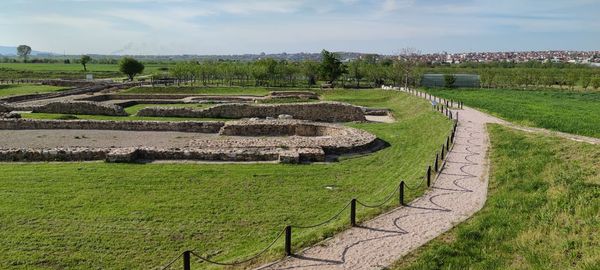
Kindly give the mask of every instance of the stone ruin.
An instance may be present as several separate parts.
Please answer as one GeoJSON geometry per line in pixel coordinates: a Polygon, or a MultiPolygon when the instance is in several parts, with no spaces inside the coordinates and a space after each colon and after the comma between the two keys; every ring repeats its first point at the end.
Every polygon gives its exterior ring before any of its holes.
{"type": "Polygon", "coordinates": [[[365,131],[341,125],[336,122],[365,121],[365,115],[378,115],[390,112],[383,109],[371,109],[338,102],[320,102],[257,104],[257,100],[295,98],[309,101],[319,99],[316,93],[300,91],[272,92],[266,96],[171,95],[113,94],[124,86],[111,84],[101,85],[82,84],[81,88],[70,89],[67,93],[31,95],[0,100],[0,136],[12,137],[11,143],[0,146],[0,161],[6,162],[23,161],[77,161],[104,160],[108,162],[134,162],[150,160],[185,160],[234,162],[245,161],[266,161],[287,163],[320,162],[331,160],[340,155],[375,151],[387,145],[374,135],[365,131]],[[19,119],[15,111],[26,111],[52,113],[125,116],[124,107],[141,104],[205,103],[216,103],[211,107],[202,109],[158,107],[141,109],[138,116],[241,119],[236,121],[129,121],[67,120],[45,120],[19,119]],[[142,136],[137,143],[115,146],[113,141],[119,136],[120,132],[151,132],[156,136],[174,132],[177,137],[193,136],[177,147],[147,144],[142,136]],[[101,131],[115,132],[115,137],[90,141],[80,138],[59,137],[68,130],[92,135],[101,131]],[[41,132],[43,138],[31,138],[32,142],[22,142],[18,136],[22,136],[24,131],[41,132]],[[49,142],[52,136],[58,136],[61,146],[57,147],[49,142]]]}

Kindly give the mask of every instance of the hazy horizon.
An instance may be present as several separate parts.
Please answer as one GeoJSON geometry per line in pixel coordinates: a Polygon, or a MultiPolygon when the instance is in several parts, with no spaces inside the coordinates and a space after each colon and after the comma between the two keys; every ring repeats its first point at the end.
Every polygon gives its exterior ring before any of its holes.
{"type": "Polygon", "coordinates": [[[600,50],[600,20],[597,15],[600,7],[594,0],[504,1],[459,0],[450,2],[441,0],[335,0],[328,1],[304,0],[259,0],[255,1],[229,0],[221,1],[191,0],[49,0],[4,0],[0,5],[0,45],[11,46],[26,44],[39,51],[73,55],[79,54],[194,55],[224,55],[294,53],[315,53],[325,49],[336,51],[387,54],[396,54],[402,47],[414,47],[425,53],[448,52],[481,52],[567,50],[587,51],[600,50]]]}

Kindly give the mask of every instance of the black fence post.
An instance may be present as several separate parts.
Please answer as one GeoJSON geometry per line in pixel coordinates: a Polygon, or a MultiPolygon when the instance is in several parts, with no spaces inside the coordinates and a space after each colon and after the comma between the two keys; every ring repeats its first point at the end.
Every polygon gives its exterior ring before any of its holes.
{"type": "Polygon", "coordinates": [[[449,154],[450,148],[450,136],[447,137],[446,145],[446,149],[449,154]]]}
{"type": "Polygon", "coordinates": [[[439,153],[436,153],[436,155],[434,165],[434,170],[437,174],[439,167],[439,153]]]}
{"type": "Polygon", "coordinates": [[[356,225],[356,199],[352,199],[351,201],[350,208],[350,222],[352,227],[355,227],[356,225]]]}
{"type": "Polygon", "coordinates": [[[285,250],[286,256],[290,256],[292,255],[291,246],[292,228],[292,227],[288,225],[285,229],[285,250]]]}
{"type": "Polygon", "coordinates": [[[440,159],[443,160],[445,155],[445,146],[443,143],[442,145],[440,159]]]}
{"type": "Polygon", "coordinates": [[[405,205],[404,202],[404,191],[405,185],[404,181],[401,181],[399,189],[399,201],[400,205],[405,205]]]}
{"type": "Polygon", "coordinates": [[[432,171],[431,173],[432,169],[431,166],[428,166],[427,173],[426,178],[427,176],[427,187],[430,187],[431,183],[431,177],[432,171]]]}
{"type": "Polygon", "coordinates": [[[184,251],[183,256],[183,269],[186,270],[191,270],[191,252],[189,251],[184,251]]]}

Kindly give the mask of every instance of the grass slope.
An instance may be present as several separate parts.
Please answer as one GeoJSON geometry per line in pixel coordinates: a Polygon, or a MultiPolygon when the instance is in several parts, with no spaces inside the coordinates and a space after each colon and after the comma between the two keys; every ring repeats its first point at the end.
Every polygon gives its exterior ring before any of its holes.
{"type": "Polygon", "coordinates": [[[249,87],[245,88],[237,87],[193,87],[188,86],[184,87],[137,87],[126,90],[120,93],[123,94],[203,94],[226,95],[256,95],[260,96],[267,95],[271,91],[277,91],[275,90],[270,90],[266,88],[262,87],[249,87]]]}
{"type": "MultiPolygon", "coordinates": [[[[441,115],[432,111],[426,101],[398,93],[382,91],[335,91],[323,92],[326,100],[340,100],[367,106],[390,107],[399,121],[393,124],[375,123],[355,123],[349,125],[371,131],[392,146],[370,155],[346,159],[337,163],[302,165],[276,164],[143,164],[64,163],[0,164],[0,268],[25,269],[54,268],[85,269],[150,269],[162,265],[184,250],[194,248],[200,253],[217,260],[243,258],[260,250],[278,234],[286,224],[304,225],[317,223],[330,217],[355,196],[368,203],[376,203],[394,190],[401,178],[414,184],[422,178],[436,151],[451,129],[451,123],[441,115]]],[[[348,223],[348,211],[338,220],[325,227],[294,231],[294,248],[306,246],[346,227],[348,223]]],[[[283,249],[281,240],[267,256],[272,259],[281,256],[283,249]]],[[[358,208],[359,219],[364,219],[380,211],[358,208]]],[[[205,264],[193,262],[194,269],[210,268],[205,264]]],[[[420,193],[407,192],[409,200],[420,193]]]]}
{"type": "Polygon", "coordinates": [[[65,87],[61,87],[42,85],[18,84],[20,85],[0,85],[0,97],[14,96],[19,95],[35,94],[59,91],[66,89],[65,87]]]}
{"type": "Polygon", "coordinates": [[[550,90],[542,91],[509,90],[493,89],[477,89],[473,90],[461,89],[453,90],[427,90],[432,94],[451,99],[463,101],[466,105],[481,109],[513,122],[525,125],[550,129],[575,134],[600,138],[600,93],[596,92],[587,93],[575,92],[554,91],[550,90]]]}
{"type": "Polygon", "coordinates": [[[492,170],[489,197],[485,207],[471,219],[402,260],[394,269],[600,269],[600,237],[598,233],[600,226],[600,147],[553,137],[529,134],[494,125],[490,128],[492,147],[491,156],[492,170]]]}

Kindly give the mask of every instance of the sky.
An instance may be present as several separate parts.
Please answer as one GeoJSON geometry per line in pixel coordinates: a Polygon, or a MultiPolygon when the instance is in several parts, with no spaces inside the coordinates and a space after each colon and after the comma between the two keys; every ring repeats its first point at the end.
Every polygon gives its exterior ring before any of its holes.
{"type": "Polygon", "coordinates": [[[11,46],[26,44],[39,51],[72,54],[204,54],[234,54],[318,52],[322,50],[394,54],[407,47],[415,48],[425,53],[444,52],[558,50],[600,50],[600,0],[212,0],[0,0],[0,45],[11,46]]]}

